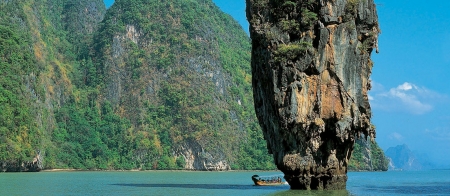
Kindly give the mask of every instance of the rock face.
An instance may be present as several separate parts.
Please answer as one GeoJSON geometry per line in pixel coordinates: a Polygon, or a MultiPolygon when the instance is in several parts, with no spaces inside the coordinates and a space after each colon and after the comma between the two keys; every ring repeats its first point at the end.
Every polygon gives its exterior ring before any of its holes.
{"type": "Polygon", "coordinates": [[[196,142],[192,141],[187,141],[179,147],[176,153],[183,157],[185,161],[184,169],[188,170],[207,171],[226,171],[231,169],[229,164],[226,160],[224,156],[219,154],[216,158],[213,154],[208,152],[200,145],[196,142]]]}
{"type": "Polygon", "coordinates": [[[356,137],[361,133],[374,139],[375,131],[370,122],[371,112],[367,92],[370,88],[369,78],[373,64],[370,58],[372,50],[377,47],[377,37],[380,31],[378,25],[376,7],[373,0],[294,0],[290,1],[254,0],[247,0],[247,17],[250,23],[250,34],[252,41],[252,81],[256,113],[266,139],[269,152],[273,154],[276,165],[284,174],[292,189],[345,189],[347,178],[347,165],[351,155],[356,137]]]}
{"type": "Polygon", "coordinates": [[[0,160],[0,171],[3,172],[37,172],[42,170],[43,168],[43,157],[40,152],[41,151],[38,151],[36,156],[30,161],[8,161],[0,160]]]}

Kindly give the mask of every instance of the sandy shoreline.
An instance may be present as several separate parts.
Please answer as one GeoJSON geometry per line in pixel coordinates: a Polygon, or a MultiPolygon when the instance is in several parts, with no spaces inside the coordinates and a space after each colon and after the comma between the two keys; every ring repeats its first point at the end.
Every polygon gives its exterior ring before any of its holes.
{"type": "Polygon", "coordinates": [[[78,171],[83,172],[280,172],[282,171],[274,170],[238,170],[218,171],[211,171],[191,170],[140,170],[136,169],[130,170],[92,170],[74,169],[45,169],[40,171],[41,172],[74,172],[78,171]]]}
{"type": "Polygon", "coordinates": [[[43,169],[45,170],[41,170],[41,172],[59,172],[76,171],[87,171],[91,172],[96,171],[114,171],[121,172],[119,171],[129,172],[146,171],[153,171],[151,170],[92,170],[76,169],[43,169]]]}
{"type": "Polygon", "coordinates": [[[74,169],[44,169],[46,170],[41,170],[41,172],[52,172],[67,171],[82,171],[84,170],[74,169]]]}

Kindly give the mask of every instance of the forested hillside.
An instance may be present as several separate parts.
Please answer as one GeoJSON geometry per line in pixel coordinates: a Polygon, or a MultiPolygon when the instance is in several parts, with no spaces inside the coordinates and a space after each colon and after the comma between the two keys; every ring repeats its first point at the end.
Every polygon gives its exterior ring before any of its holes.
{"type": "Polygon", "coordinates": [[[267,154],[266,145],[255,116],[251,92],[250,47],[249,38],[236,21],[222,11],[210,0],[117,0],[108,11],[101,0],[9,0],[0,2],[0,100],[0,166],[3,171],[27,170],[21,163],[31,164],[38,159],[44,169],[59,168],[92,169],[181,169],[204,170],[249,169],[275,169],[271,155],[267,154]]]}
{"type": "Polygon", "coordinates": [[[46,168],[115,169],[198,169],[203,170],[242,169],[274,169],[271,158],[266,152],[265,144],[254,115],[250,84],[249,55],[250,48],[248,38],[245,33],[231,17],[223,13],[210,1],[118,1],[106,13],[102,1],[38,1],[2,1],[2,52],[10,51],[2,56],[2,69],[6,70],[2,82],[2,120],[2,148],[0,160],[10,165],[31,160],[40,152],[46,168]]]}
{"type": "Polygon", "coordinates": [[[352,171],[388,171],[389,159],[385,155],[382,149],[378,145],[377,143],[373,143],[362,138],[356,140],[354,146],[354,150],[351,159],[350,158],[348,169],[352,171]]]}
{"type": "MultiPolygon", "coordinates": [[[[32,96],[37,96],[37,94],[32,94],[27,88],[36,87],[36,83],[32,81],[32,77],[39,73],[39,69],[34,65],[38,62],[31,47],[32,41],[29,31],[23,31],[24,27],[11,20],[14,19],[6,14],[18,12],[14,7],[5,8],[2,6],[0,29],[0,74],[1,72],[0,82],[0,160],[13,159],[25,159],[34,154],[34,147],[40,143],[40,138],[43,130],[36,125],[36,121],[33,114],[36,114],[34,109],[31,105],[33,102],[32,96]],[[10,20],[4,20],[6,17],[10,20]],[[2,12],[6,10],[9,12],[2,12]]],[[[25,14],[19,11],[20,16],[25,14]]]]}
{"type": "MultiPolygon", "coordinates": [[[[67,10],[74,4],[67,1],[59,0],[49,1],[18,0],[14,1],[0,1],[0,38],[1,68],[2,77],[0,77],[0,160],[3,164],[2,170],[23,170],[17,167],[22,163],[32,161],[35,156],[43,152],[51,158],[57,150],[52,141],[52,135],[56,125],[54,111],[65,104],[72,94],[76,93],[73,76],[78,64],[77,54],[72,41],[68,32],[64,31],[65,25],[64,20],[67,16],[67,10]]],[[[103,15],[105,11],[104,3],[100,0],[95,3],[81,0],[78,4],[86,7],[89,3],[93,14],[103,15]]],[[[90,21],[92,26],[96,26],[96,21],[90,21]]],[[[81,8],[77,11],[81,12],[88,9],[81,8]]],[[[88,14],[82,15],[89,18],[88,14]]]]}
{"type": "Polygon", "coordinates": [[[55,131],[53,141],[63,150],[58,156],[55,167],[66,167],[112,169],[189,169],[212,170],[239,169],[274,169],[270,157],[264,152],[264,141],[261,137],[254,116],[250,92],[249,47],[248,38],[245,33],[231,17],[224,14],[210,1],[135,1],[117,1],[108,11],[94,36],[89,58],[81,60],[80,70],[77,81],[82,90],[76,99],[70,101],[56,112],[58,127],[55,131]]]}

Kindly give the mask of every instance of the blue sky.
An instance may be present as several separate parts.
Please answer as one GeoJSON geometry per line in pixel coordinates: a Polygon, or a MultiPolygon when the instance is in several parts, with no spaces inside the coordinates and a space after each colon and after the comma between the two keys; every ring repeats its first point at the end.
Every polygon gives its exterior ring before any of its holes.
{"type": "MultiPolygon", "coordinates": [[[[373,115],[372,122],[377,128],[377,141],[384,150],[397,145],[406,144],[414,151],[420,154],[426,154],[431,160],[439,165],[450,166],[450,115],[450,84],[447,80],[450,73],[450,11],[450,1],[434,0],[375,0],[378,9],[379,21],[382,32],[379,38],[379,54],[373,53],[372,57],[375,63],[371,77],[373,89],[369,92],[373,115]]],[[[248,31],[248,25],[245,14],[245,0],[213,0],[222,10],[232,16],[248,31]]],[[[105,0],[107,7],[111,4],[113,0],[105,0]]]]}
{"type": "Polygon", "coordinates": [[[411,149],[423,154],[427,154],[433,161],[443,165],[450,162],[450,121],[450,87],[447,82],[450,71],[450,11],[450,1],[431,0],[427,1],[411,0],[377,0],[379,21],[382,32],[379,38],[380,53],[371,55],[375,63],[372,74],[373,88],[370,93],[373,112],[372,122],[377,126],[377,140],[383,149],[403,143],[407,144],[411,149]]]}

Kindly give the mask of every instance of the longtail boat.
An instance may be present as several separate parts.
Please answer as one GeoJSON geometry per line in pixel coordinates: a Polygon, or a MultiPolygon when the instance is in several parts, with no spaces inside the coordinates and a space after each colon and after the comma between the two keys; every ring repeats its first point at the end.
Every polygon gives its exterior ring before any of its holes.
{"type": "Polygon", "coordinates": [[[280,175],[268,176],[264,176],[254,175],[253,174],[252,179],[256,186],[272,186],[283,185],[288,184],[284,181],[283,181],[280,175]]]}

